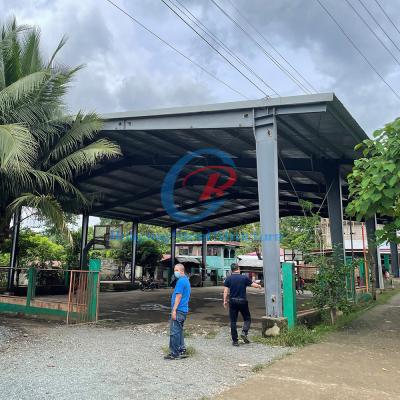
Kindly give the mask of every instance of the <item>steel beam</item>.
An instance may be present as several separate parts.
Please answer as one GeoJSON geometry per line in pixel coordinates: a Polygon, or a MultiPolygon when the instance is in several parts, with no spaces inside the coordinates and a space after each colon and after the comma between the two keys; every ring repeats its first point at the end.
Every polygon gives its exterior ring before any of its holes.
{"type": "Polygon", "coordinates": [[[399,259],[398,244],[394,242],[390,242],[391,256],[391,270],[394,277],[398,278],[399,276],[399,259]]]}
{"type": "Polygon", "coordinates": [[[132,225],[132,231],[131,236],[132,234],[131,249],[131,283],[134,284],[136,277],[136,254],[137,250],[138,232],[138,222],[133,220],[132,225]]]}
{"type": "Polygon", "coordinates": [[[342,190],[340,172],[340,167],[336,164],[332,164],[324,173],[326,185],[328,210],[329,218],[332,249],[340,253],[344,263],[345,260],[345,251],[343,225],[343,215],[342,194],[342,190]]]}
{"type": "Polygon", "coordinates": [[[84,263],[85,258],[84,249],[87,244],[88,240],[88,236],[89,218],[89,214],[85,213],[82,216],[81,238],[80,249],[79,270],[87,269],[85,268],[87,267],[84,263]]]}
{"type": "Polygon", "coordinates": [[[279,223],[279,204],[278,171],[277,128],[277,123],[275,115],[267,116],[267,117],[255,118],[254,131],[256,142],[257,169],[261,233],[262,237],[263,270],[264,276],[265,298],[266,315],[270,317],[282,317],[281,273],[280,258],[279,223]]]}
{"type": "Polygon", "coordinates": [[[207,252],[207,232],[202,232],[202,245],[201,249],[202,265],[202,269],[201,273],[202,279],[202,284],[205,280],[206,274],[207,260],[206,262],[207,252]]]}
{"type": "Polygon", "coordinates": [[[14,288],[14,281],[15,271],[17,264],[19,249],[18,243],[19,241],[19,234],[21,218],[21,209],[20,209],[14,213],[13,222],[13,228],[11,248],[10,257],[9,269],[8,274],[7,288],[8,292],[12,292],[14,288]]]}
{"type": "Polygon", "coordinates": [[[176,226],[172,226],[171,229],[170,251],[171,257],[171,273],[172,275],[174,271],[176,251],[176,230],[177,230],[176,226]]]}

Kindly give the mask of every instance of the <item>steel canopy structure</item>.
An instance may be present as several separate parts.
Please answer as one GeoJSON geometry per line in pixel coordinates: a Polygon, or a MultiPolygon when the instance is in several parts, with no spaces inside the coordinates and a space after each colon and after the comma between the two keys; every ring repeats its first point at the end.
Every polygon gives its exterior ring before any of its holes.
{"type": "MultiPolygon", "coordinates": [[[[322,94],[274,98],[200,106],[118,113],[104,115],[105,124],[101,135],[115,141],[121,146],[123,157],[97,166],[88,174],[77,178],[76,183],[83,193],[94,196],[96,200],[89,211],[90,215],[132,221],[134,236],[132,243],[132,265],[135,265],[135,252],[139,222],[171,228],[171,261],[175,259],[176,228],[202,232],[202,262],[204,271],[206,254],[206,236],[208,232],[221,230],[260,220],[262,238],[266,315],[270,317],[282,317],[282,307],[279,234],[279,217],[304,214],[299,200],[308,200],[321,216],[330,217],[332,244],[343,248],[343,205],[347,200],[343,177],[351,170],[351,165],[358,155],[353,147],[368,137],[333,93],[322,94]],[[167,176],[183,158],[200,151],[201,155],[192,158],[191,162],[183,165],[171,189],[175,210],[193,216],[200,215],[216,198],[203,199],[201,195],[208,178],[207,169],[221,162],[212,151],[204,150],[211,148],[228,155],[235,169],[235,183],[217,197],[223,201],[215,211],[197,219],[177,220],[166,208],[162,200],[162,188],[167,176]],[[194,168],[198,168],[196,174],[187,180],[194,168]]],[[[374,233],[375,221],[369,221],[369,232],[374,233]]],[[[87,214],[83,225],[87,231],[87,214]]]]}
{"type": "MultiPolygon", "coordinates": [[[[279,216],[304,214],[297,198],[311,201],[323,216],[328,216],[327,202],[323,201],[327,191],[325,174],[340,166],[344,175],[348,171],[357,155],[353,146],[368,137],[333,93],[324,94],[264,99],[260,100],[135,112],[104,114],[105,124],[102,135],[116,141],[121,147],[124,157],[98,166],[90,174],[77,178],[78,187],[86,194],[94,194],[98,199],[90,211],[91,215],[134,221],[168,227],[174,226],[200,232],[219,230],[259,220],[259,204],[255,130],[265,122],[271,115],[275,116],[277,128],[279,195],[279,216]],[[211,147],[226,151],[235,163],[238,180],[224,196],[225,202],[216,214],[194,223],[176,222],[161,205],[160,188],[167,173],[177,160],[189,152],[211,147]]],[[[188,213],[198,213],[204,205],[198,201],[199,193],[204,185],[206,177],[201,174],[190,180],[184,188],[178,181],[174,192],[175,202],[188,213]]],[[[215,165],[215,157],[205,156],[192,161],[199,166],[215,165]]],[[[264,171],[270,176],[272,171],[264,171]]]]}
{"type": "MultiPolygon", "coordinates": [[[[300,200],[310,201],[314,210],[324,217],[329,217],[332,245],[342,250],[345,258],[343,227],[343,207],[348,200],[345,176],[351,170],[353,162],[359,155],[353,147],[368,137],[333,93],[320,94],[274,98],[199,106],[107,114],[103,116],[105,123],[100,136],[108,137],[120,145],[123,154],[120,158],[99,164],[87,174],[75,177],[74,182],[85,195],[94,199],[90,208],[83,211],[80,269],[85,269],[84,261],[88,246],[89,215],[132,221],[132,240],[131,281],[135,280],[136,253],[139,224],[151,224],[171,228],[171,268],[175,261],[176,229],[185,229],[201,233],[202,245],[202,270],[204,274],[206,263],[208,233],[260,220],[265,296],[266,316],[275,318],[283,315],[281,283],[279,217],[305,214],[300,200]],[[217,179],[226,179],[224,184],[210,183],[212,169],[218,169],[217,179]],[[172,214],[165,198],[173,203],[172,214]],[[205,197],[205,188],[211,189],[205,197]]],[[[12,291],[18,251],[19,213],[16,212],[8,278],[8,290],[12,291]]],[[[376,217],[366,221],[369,248],[374,248],[376,224],[376,217]]],[[[378,280],[375,285],[382,287],[383,281],[378,254],[376,250],[372,254],[378,280]]],[[[397,246],[392,245],[392,258],[398,259],[397,246]]],[[[76,211],[69,208],[70,199],[66,198],[65,211],[76,211]]]]}

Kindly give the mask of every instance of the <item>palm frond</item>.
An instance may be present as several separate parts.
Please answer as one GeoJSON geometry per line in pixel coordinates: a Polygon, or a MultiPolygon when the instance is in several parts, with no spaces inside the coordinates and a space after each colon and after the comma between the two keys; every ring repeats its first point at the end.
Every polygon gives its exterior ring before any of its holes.
{"type": "Polygon", "coordinates": [[[78,148],[78,147],[83,145],[84,141],[89,139],[93,139],[97,133],[102,127],[103,123],[95,113],[89,113],[85,115],[79,111],[75,118],[70,123],[70,128],[60,138],[58,142],[49,155],[49,159],[59,159],[67,155],[78,148]]]}
{"type": "Polygon", "coordinates": [[[71,180],[78,175],[85,171],[87,171],[101,160],[113,158],[122,154],[119,146],[116,144],[106,139],[100,139],[95,142],[88,145],[78,150],[62,159],[53,166],[49,168],[48,172],[62,177],[66,179],[71,180]]]}
{"type": "Polygon", "coordinates": [[[10,124],[8,125],[0,125],[0,169],[14,169],[18,171],[25,170],[33,164],[37,151],[37,142],[27,127],[20,124],[10,124]]]}
{"type": "Polygon", "coordinates": [[[50,58],[49,62],[47,66],[47,67],[49,70],[52,66],[54,60],[57,54],[62,48],[66,43],[67,41],[67,37],[64,35],[61,39],[57,47],[50,58]]]}
{"type": "Polygon", "coordinates": [[[30,74],[44,69],[40,53],[40,47],[39,49],[40,41],[40,30],[37,28],[32,28],[25,36],[22,44],[21,59],[21,63],[22,75],[25,76],[30,74]]]}
{"type": "Polygon", "coordinates": [[[49,220],[60,233],[63,233],[71,242],[72,237],[66,222],[61,204],[57,200],[56,198],[48,194],[47,195],[34,193],[24,193],[13,201],[9,206],[9,212],[14,212],[24,207],[29,207],[38,210],[41,216],[49,220]]]}
{"type": "Polygon", "coordinates": [[[19,101],[20,101],[40,87],[49,75],[47,71],[39,71],[19,79],[15,82],[0,91],[0,111],[4,112],[7,107],[11,107],[15,105],[19,101]]]}

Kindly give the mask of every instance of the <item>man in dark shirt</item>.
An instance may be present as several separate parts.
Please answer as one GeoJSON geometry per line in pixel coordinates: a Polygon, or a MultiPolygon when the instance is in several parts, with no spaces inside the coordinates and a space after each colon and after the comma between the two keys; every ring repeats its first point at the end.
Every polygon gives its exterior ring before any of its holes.
{"type": "Polygon", "coordinates": [[[228,304],[228,295],[229,297],[229,313],[231,329],[232,343],[235,346],[239,346],[237,328],[237,320],[239,312],[241,313],[244,321],[241,337],[245,343],[249,343],[248,337],[248,333],[251,323],[251,317],[248,305],[246,290],[248,286],[261,289],[261,285],[251,281],[248,277],[240,274],[240,267],[236,264],[232,264],[231,267],[232,274],[224,281],[224,307],[227,308],[228,304]]]}

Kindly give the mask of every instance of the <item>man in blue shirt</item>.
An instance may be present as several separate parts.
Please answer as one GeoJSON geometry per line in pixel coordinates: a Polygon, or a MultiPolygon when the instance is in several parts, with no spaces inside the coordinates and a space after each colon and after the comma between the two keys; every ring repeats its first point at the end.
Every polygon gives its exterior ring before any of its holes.
{"type": "Polygon", "coordinates": [[[174,268],[174,275],[177,280],[171,300],[171,314],[170,337],[170,342],[169,346],[170,352],[164,359],[174,360],[186,357],[186,350],[184,342],[184,333],[183,328],[186,317],[189,310],[189,304],[191,289],[189,280],[185,273],[185,267],[181,264],[176,264],[174,268]]]}
{"type": "Polygon", "coordinates": [[[229,296],[229,313],[231,328],[232,344],[235,346],[239,346],[237,328],[237,320],[239,312],[241,313],[244,321],[241,337],[245,343],[250,343],[248,339],[248,333],[251,323],[251,317],[248,305],[246,291],[248,286],[251,286],[255,288],[262,288],[259,284],[251,281],[247,276],[241,275],[239,264],[232,264],[231,267],[232,274],[224,281],[224,307],[227,308],[228,304],[228,294],[229,296]]]}

